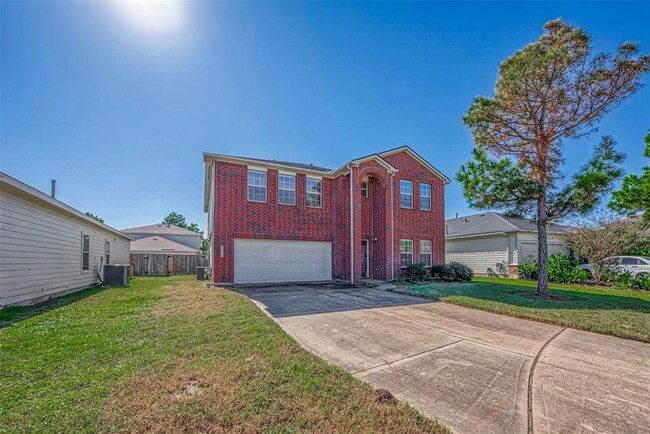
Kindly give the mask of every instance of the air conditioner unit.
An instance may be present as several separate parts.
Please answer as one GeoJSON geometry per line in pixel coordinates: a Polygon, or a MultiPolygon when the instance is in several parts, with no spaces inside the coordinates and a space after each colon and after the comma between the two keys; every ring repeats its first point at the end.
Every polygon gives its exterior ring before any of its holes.
{"type": "Polygon", "coordinates": [[[204,267],[200,266],[196,268],[196,276],[197,280],[207,280],[210,276],[210,267],[204,267]]]}
{"type": "Polygon", "coordinates": [[[108,286],[129,286],[129,265],[115,265],[104,265],[103,280],[104,284],[108,286]]]}

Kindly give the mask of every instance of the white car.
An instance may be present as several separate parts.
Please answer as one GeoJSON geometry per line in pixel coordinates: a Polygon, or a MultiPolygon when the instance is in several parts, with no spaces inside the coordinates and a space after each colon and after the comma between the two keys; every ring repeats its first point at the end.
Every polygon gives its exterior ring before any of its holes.
{"type": "MultiPolygon", "coordinates": [[[[617,256],[615,257],[607,258],[604,262],[609,265],[613,266],[617,269],[619,273],[629,272],[635,280],[639,275],[643,275],[650,276],[650,258],[639,256],[617,256]]],[[[591,272],[591,266],[588,264],[584,264],[579,267],[591,272]]]]}

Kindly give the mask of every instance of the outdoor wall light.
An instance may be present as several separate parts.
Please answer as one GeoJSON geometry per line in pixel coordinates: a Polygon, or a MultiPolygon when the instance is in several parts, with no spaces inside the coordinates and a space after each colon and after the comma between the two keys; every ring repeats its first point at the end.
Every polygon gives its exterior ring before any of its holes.
{"type": "Polygon", "coordinates": [[[374,243],[378,242],[378,238],[377,237],[373,237],[372,240],[374,243]]]}

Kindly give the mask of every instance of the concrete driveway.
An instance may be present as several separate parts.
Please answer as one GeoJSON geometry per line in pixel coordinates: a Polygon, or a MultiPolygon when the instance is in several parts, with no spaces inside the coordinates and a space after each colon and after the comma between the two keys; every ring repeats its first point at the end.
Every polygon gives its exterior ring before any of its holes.
{"type": "Polygon", "coordinates": [[[604,433],[648,433],[650,425],[650,345],[644,343],[553,326],[479,311],[375,289],[353,288],[331,284],[239,287],[239,291],[245,293],[306,348],[326,360],[342,367],[375,386],[388,389],[396,396],[409,402],[430,417],[438,418],[458,433],[523,433],[529,431],[555,433],[593,432],[604,433]]]}

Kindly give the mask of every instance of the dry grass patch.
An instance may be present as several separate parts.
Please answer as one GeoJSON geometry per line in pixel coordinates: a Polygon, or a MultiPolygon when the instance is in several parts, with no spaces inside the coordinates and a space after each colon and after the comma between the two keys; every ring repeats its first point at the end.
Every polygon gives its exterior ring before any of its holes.
{"type": "Polygon", "coordinates": [[[304,350],[246,297],[227,289],[206,287],[190,277],[136,278],[129,288],[114,288],[92,294],[81,300],[13,324],[0,334],[0,368],[3,381],[3,409],[0,413],[0,426],[8,432],[153,432],[448,432],[435,421],[426,418],[404,403],[378,402],[371,387],[304,350]]]}

